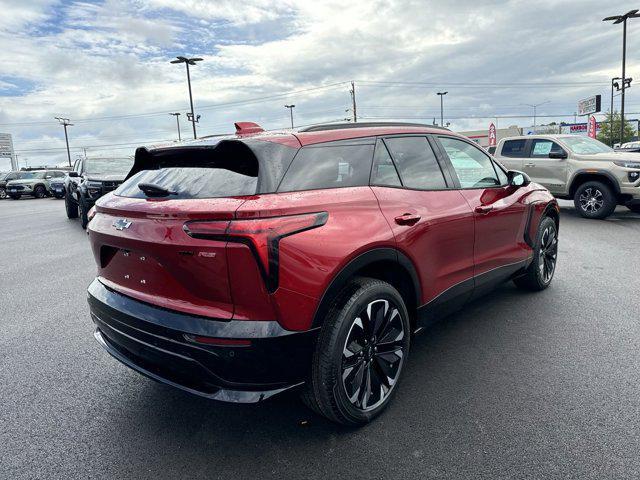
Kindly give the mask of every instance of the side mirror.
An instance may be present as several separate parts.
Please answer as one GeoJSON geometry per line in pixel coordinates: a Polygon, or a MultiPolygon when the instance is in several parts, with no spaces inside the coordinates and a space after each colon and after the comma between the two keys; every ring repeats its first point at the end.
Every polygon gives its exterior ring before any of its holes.
{"type": "Polygon", "coordinates": [[[509,185],[517,188],[529,185],[531,181],[528,175],[522,172],[512,170],[507,172],[508,179],[509,181],[509,185]]]}
{"type": "Polygon", "coordinates": [[[551,151],[548,155],[549,158],[554,159],[564,159],[568,158],[568,156],[566,152],[562,151],[551,151]]]}
{"type": "Polygon", "coordinates": [[[78,178],[79,176],[78,172],[74,171],[70,171],[68,174],[69,177],[74,178],[78,178]]]}

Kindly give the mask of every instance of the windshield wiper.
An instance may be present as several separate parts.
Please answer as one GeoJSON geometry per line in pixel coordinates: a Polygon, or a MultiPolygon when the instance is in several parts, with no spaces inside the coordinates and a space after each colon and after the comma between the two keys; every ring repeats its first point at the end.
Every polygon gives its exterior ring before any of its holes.
{"type": "Polygon", "coordinates": [[[170,191],[163,187],[156,184],[150,183],[139,183],[138,188],[144,192],[146,196],[151,197],[163,197],[171,195],[177,195],[177,192],[170,191]]]}

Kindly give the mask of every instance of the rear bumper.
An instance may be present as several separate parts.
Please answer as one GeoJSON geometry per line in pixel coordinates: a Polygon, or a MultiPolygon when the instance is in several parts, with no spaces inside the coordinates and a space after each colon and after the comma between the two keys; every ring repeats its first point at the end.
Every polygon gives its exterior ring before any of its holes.
{"type": "Polygon", "coordinates": [[[223,401],[247,403],[257,402],[303,383],[308,376],[312,355],[319,330],[293,332],[285,330],[275,321],[224,321],[194,316],[160,308],[135,300],[109,289],[96,279],[88,288],[88,298],[92,319],[96,325],[95,338],[113,357],[129,367],[150,378],[204,397],[223,401]],[[185,335],[194,335],[225,339],[250,340],[250,345],[230,345],[218,346],[195,343],[186,339],[185,335]]]}

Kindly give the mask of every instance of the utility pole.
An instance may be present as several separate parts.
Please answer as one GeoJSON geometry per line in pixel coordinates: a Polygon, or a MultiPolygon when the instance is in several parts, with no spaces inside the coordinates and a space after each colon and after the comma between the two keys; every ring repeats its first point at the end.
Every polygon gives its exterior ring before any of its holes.
{"type": "Polygon", "coordinates": [[[357,122],[357,115],[356,100],[356,96],[355,85],[354,81],[351,81],[351,88],[350,93],[352,98],[353,118],[354,123],[357,122]]]}
{"type": "Polygon", "coordinates": [[[70,156],[70,152],[68,138],[67,127],[69,126],[73,126],[73,125],[68,118],[58,117],[53,117],[56,119],[60,122],[61,125],[63,125],[65,135],[66,147],[67,150],[69,167],[73,166],[72,165],[70,156]]]}
{"type": "Polygon", "coordinates": [[[293,113],[293,108],[295,108],[295,104],[290,104],[288,105],[284,105],[285,108],[289,109],[290,113],[291,126],[292,130],[294,128],[293,113]]]}
{"type": "Polygon", "coordinates": [[[443,92],[437,92],[437,95],[440,96],[441,109],[441,119],[440,126],[444,127],[443,112],[443,97],[449,92],[447,91],[443,92]]]}
{"type": "Polygon", "coordinates": [[[622,63],[622,78],[621,101],[621,118],[620,141],[622,144],[624,140],[624,132],[625,120],[624,116],[625,110],[625,95],[626,73],[626,48],[627,26],[627,20],[630,18],[639,18],[638,9],[634,9],[622,15],[612,16],[604,18],[603,21],[613,21],[613,24],[623,24],[623,40],[622,63]]]}
{"type": "Polygon", "coordinates": [[[179,117],[181,114],[180,112],[176,112],[174,113],[170,113],[170,115],[175,116],[177,124],[178,137],[178,141],[181,141],[181,134],[180,130],[179,117]]]}
{"type": "Polygon", "coordinates": [[[545,104],[550,103],[550,101],[546,101],[541,103],[535,104],[521,104],[527,106],[528,106],[533,108],[533,122],[534,132],[535,134],[536,128],[536,127],[537,107],[545,104]]]}
{"type": "Polygon", "coordinates": [[[618,81],[622,79],[619,77],[613,77],[611,83],[611,90],[610,119],[610,126],[611,146],[613,149],[614,141],[613,131],[614,125],[613,111],[614,93],[614,86],[618,91],[620,88],[618,81]]]}
{"type": "Polygon", "coordinates": [[[202,61],[202,58],[189,58],[182,56],[177,56],[176,60],[172,60],[170,63],[174,64],[185,63],[188,83],[189,97],[190,101],[191,113],[191,119],[193,127],[193,131],[194,139],[198,138],[197,137],[196,128],[197,119],[200,117],[194,114],[193,99],[192,94],[189,65],[195,66],[197,62],[202,61]]]}

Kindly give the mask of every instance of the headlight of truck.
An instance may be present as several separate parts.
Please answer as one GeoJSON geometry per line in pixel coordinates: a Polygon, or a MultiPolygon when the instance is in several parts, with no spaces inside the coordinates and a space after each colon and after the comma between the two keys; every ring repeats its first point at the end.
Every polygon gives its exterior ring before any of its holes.
{"type": "Polygon", "coordinates": [[[614,161],[613,163],[617,165],[618,166],[625,168],[639,169],[640,171],[640,162],[634,161],[614,161]]]}

